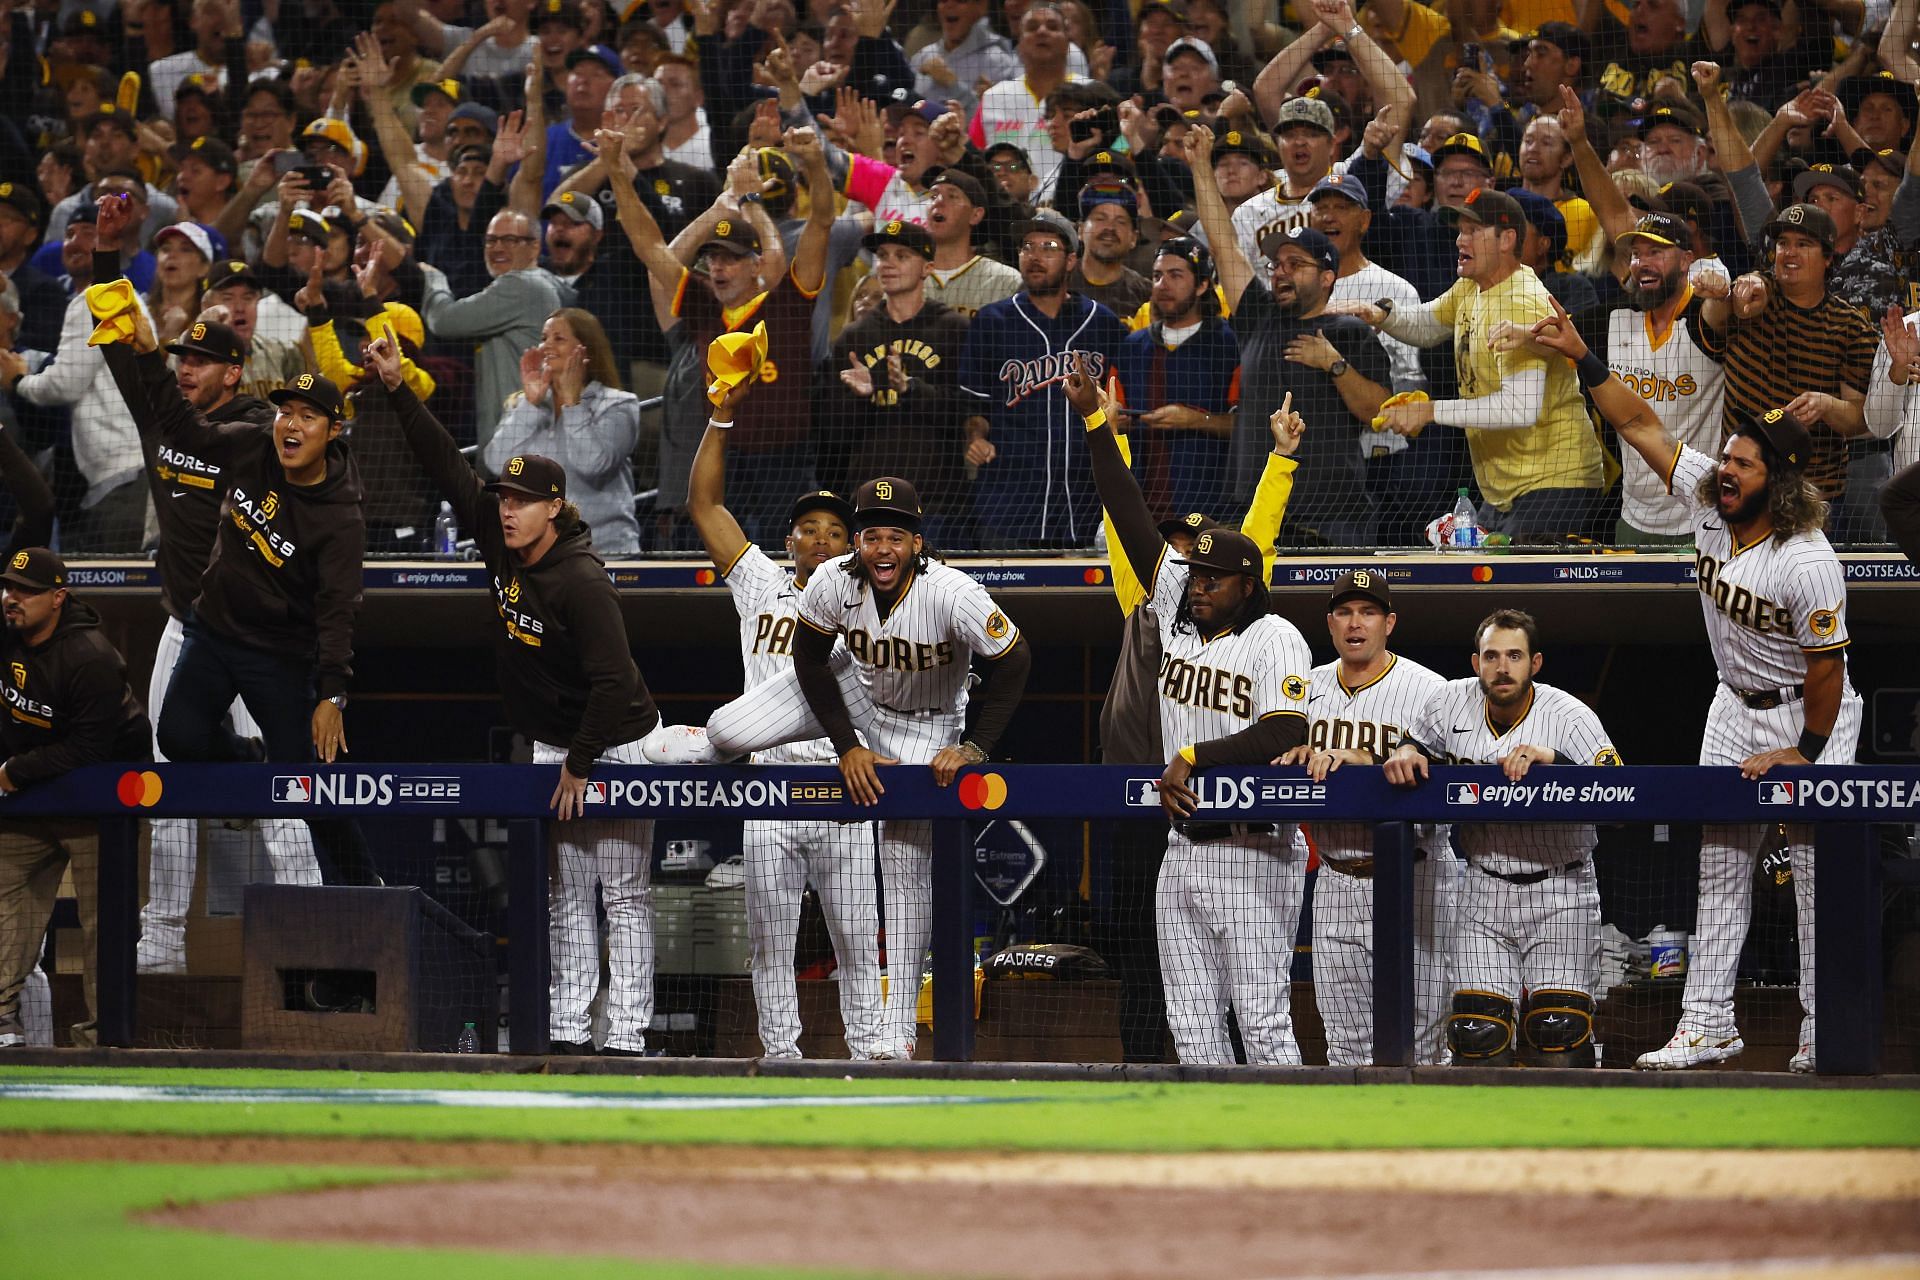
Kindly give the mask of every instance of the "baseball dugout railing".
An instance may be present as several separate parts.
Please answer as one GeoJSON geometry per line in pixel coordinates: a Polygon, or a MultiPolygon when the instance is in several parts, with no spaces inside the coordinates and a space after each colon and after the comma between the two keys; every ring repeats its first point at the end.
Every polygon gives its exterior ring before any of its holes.
{"type": "MultiPolygon", "coordinates": [[[[1209,771],[1204,817],[1240,822],[1367,821],[1374,827],[1374,1063],[1402,1067],[1412,1062],[1414,863],[1410,823],[1463,821],[1808,823],[1816,826],[1819,1071],[1829,1075],[1873,1075],[1881,1070],[1883,1013],[1882,890],[1889,878],[1908,881],[1916,864],[1883,867],[1872,825],[1920,819],[1920,767],[1783,768],[1756,782],[1729,768],[1553,766],[1513,785],[1497,767],[1437,766],[1429,782],[1410,790],[1394,788],[1377,770],[1345,769],[1316,784],[1294,769],[1209,771]]],[[[552,769],[509,765],[311,765],[297,793],[284,786],[286,766],[162,765],[145,768],[97,765],[3,800],[7,817],[58,816],[100,820],[98,1042],[109,1047],[134,1044],[139,822],[146,818],[484,817],[504,821],[511,831],[508,895],[510,1046],[514,1054],[546,1051],[549,983],[547,858],[552,769]]],[[[938,787],[924,767],[883,768],[886,793],[877,810],[854,807],[832,768],[601,768],[594,771],[590,816],[680,818],[931,819],[934,825],[933,1046],[936,1061],[973,1058],[973,865],[967,824],[985,819],[1126,820],[1160,816],[1145,786],[1157,776],[1137,766],[1004,766],[968,770],[949,788],[938,787]]]]}

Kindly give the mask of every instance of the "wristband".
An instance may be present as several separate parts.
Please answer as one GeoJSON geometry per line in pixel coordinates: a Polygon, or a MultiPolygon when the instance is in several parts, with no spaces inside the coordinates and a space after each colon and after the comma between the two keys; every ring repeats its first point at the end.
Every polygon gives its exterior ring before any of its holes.
{"type": "Polygon", "coordinates": [[[1817,760],[1828,741],[1828,735],[1817,734],[1809,729],[1804,729],[1795,748],[1810,763],[1817,760]]]}
{"type": "Polygon", "coordinates": [[[1088,432],[1094,432],[1107,423],[1107,416],[1103,409],[1097,409],[1085,417],[1085,427],[1088,432]]]}
{"type": "Polygon", "coordinates": [[[1194,745],[1190,744],[1181,747],[1176,754],[1191,766],[1197,766],[1197,757],[1194,745]]]}
{"type": "Polygon", "coordinates": [[[1590,349],[1586,355],[1574,364],[1582,388],[1591,389],[1603,384],[1611,378],[1611,372],[1603,360],[1590,349]]]}
{"type": "Polygon", "coordinates": [[[1350,44],[1365,34],[1363,26],[1356,21],[1346,32],[1344,39],[1350,44]]]}
{"type": "Polygon", "coordinates": [[[731,420],[726,421],[710,418],[707,424],[709,428],[725,431],[730,429],[733,424],[731,420]]]}

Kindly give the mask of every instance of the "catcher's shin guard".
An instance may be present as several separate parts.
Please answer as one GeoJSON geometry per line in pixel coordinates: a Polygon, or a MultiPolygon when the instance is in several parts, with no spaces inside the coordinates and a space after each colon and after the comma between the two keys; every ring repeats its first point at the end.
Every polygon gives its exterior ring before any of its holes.
{"type": "Polygon", "coordinates": [[[1447,1024],[1447,1038],[1454,1065],[1512,1066],[1514,1062],[1516,1008],[1513,1001],[1495,993],[1478,990],[1455,991],[1447,1024]]]}
{"type": "Polygon", "coordinates": [[[1593,1036],[1593,999],[1586,994],[1568,989],[1543,988],[1529,993],[1518,1054],[1520,1064],[1527,1066],[1581,1068],[1594,1067],[1597,1062],[1593,1036]]]}

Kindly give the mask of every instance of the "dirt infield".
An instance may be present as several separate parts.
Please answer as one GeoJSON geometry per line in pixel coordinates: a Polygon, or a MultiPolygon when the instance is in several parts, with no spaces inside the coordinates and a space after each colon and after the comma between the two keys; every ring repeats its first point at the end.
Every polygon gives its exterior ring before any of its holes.
{"type": "Polygon", "coordinates": [[[769,1149],[765,1148],[0,1135],[0,1159],[102,1159],[189,1162],[340,1164],[475,1170],[477,1178],[312,1192],[163,1210],[155,1222],[278,1240],[460,1247],[539,1253],[857,1269],[908,1276],[992,1276],[1019,1279],[1301,1276],[1708,1264],[1920,1254],[1920,1152],[1411,1152],[1164,1156],[966,1155],[769,1149]]]}

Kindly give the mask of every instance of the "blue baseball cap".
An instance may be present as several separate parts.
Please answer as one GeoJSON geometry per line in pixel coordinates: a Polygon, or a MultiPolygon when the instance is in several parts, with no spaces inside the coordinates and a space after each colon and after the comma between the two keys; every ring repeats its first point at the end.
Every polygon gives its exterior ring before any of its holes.
{"type": "Polygon", "coordinates": [[[1323,194],[1330,193],[1344,196],[1362,209],[1370,209],[1370,204],[1365,188],[1358,178],[1344,174],[1330,174],[1318,181],[1311,189],[1307,198],[1310,203],[1317,203],[1323,194]]]}
{"type": "Polygon", "coordinates": [[[1550,261],[1557,262],[1566,254],[1568,237],[1565,219],[1552,200],[1524,188],[1516,187],[1505,193],[1519,205],[1529,224],[1550,242],[1550,261]]]}
{"type": "Polygon", "coordinates": [[[1279,249],[1291,244],[1305,251],[1316,259],[1323,270],[1338,272],[1340,254],[1329,238],[1316,229],[1302,225],[1296,225],[1285,229],[1272,231],[1260,241],[1259,248],[1269,261],[1277,262],[1279,249]]]}

